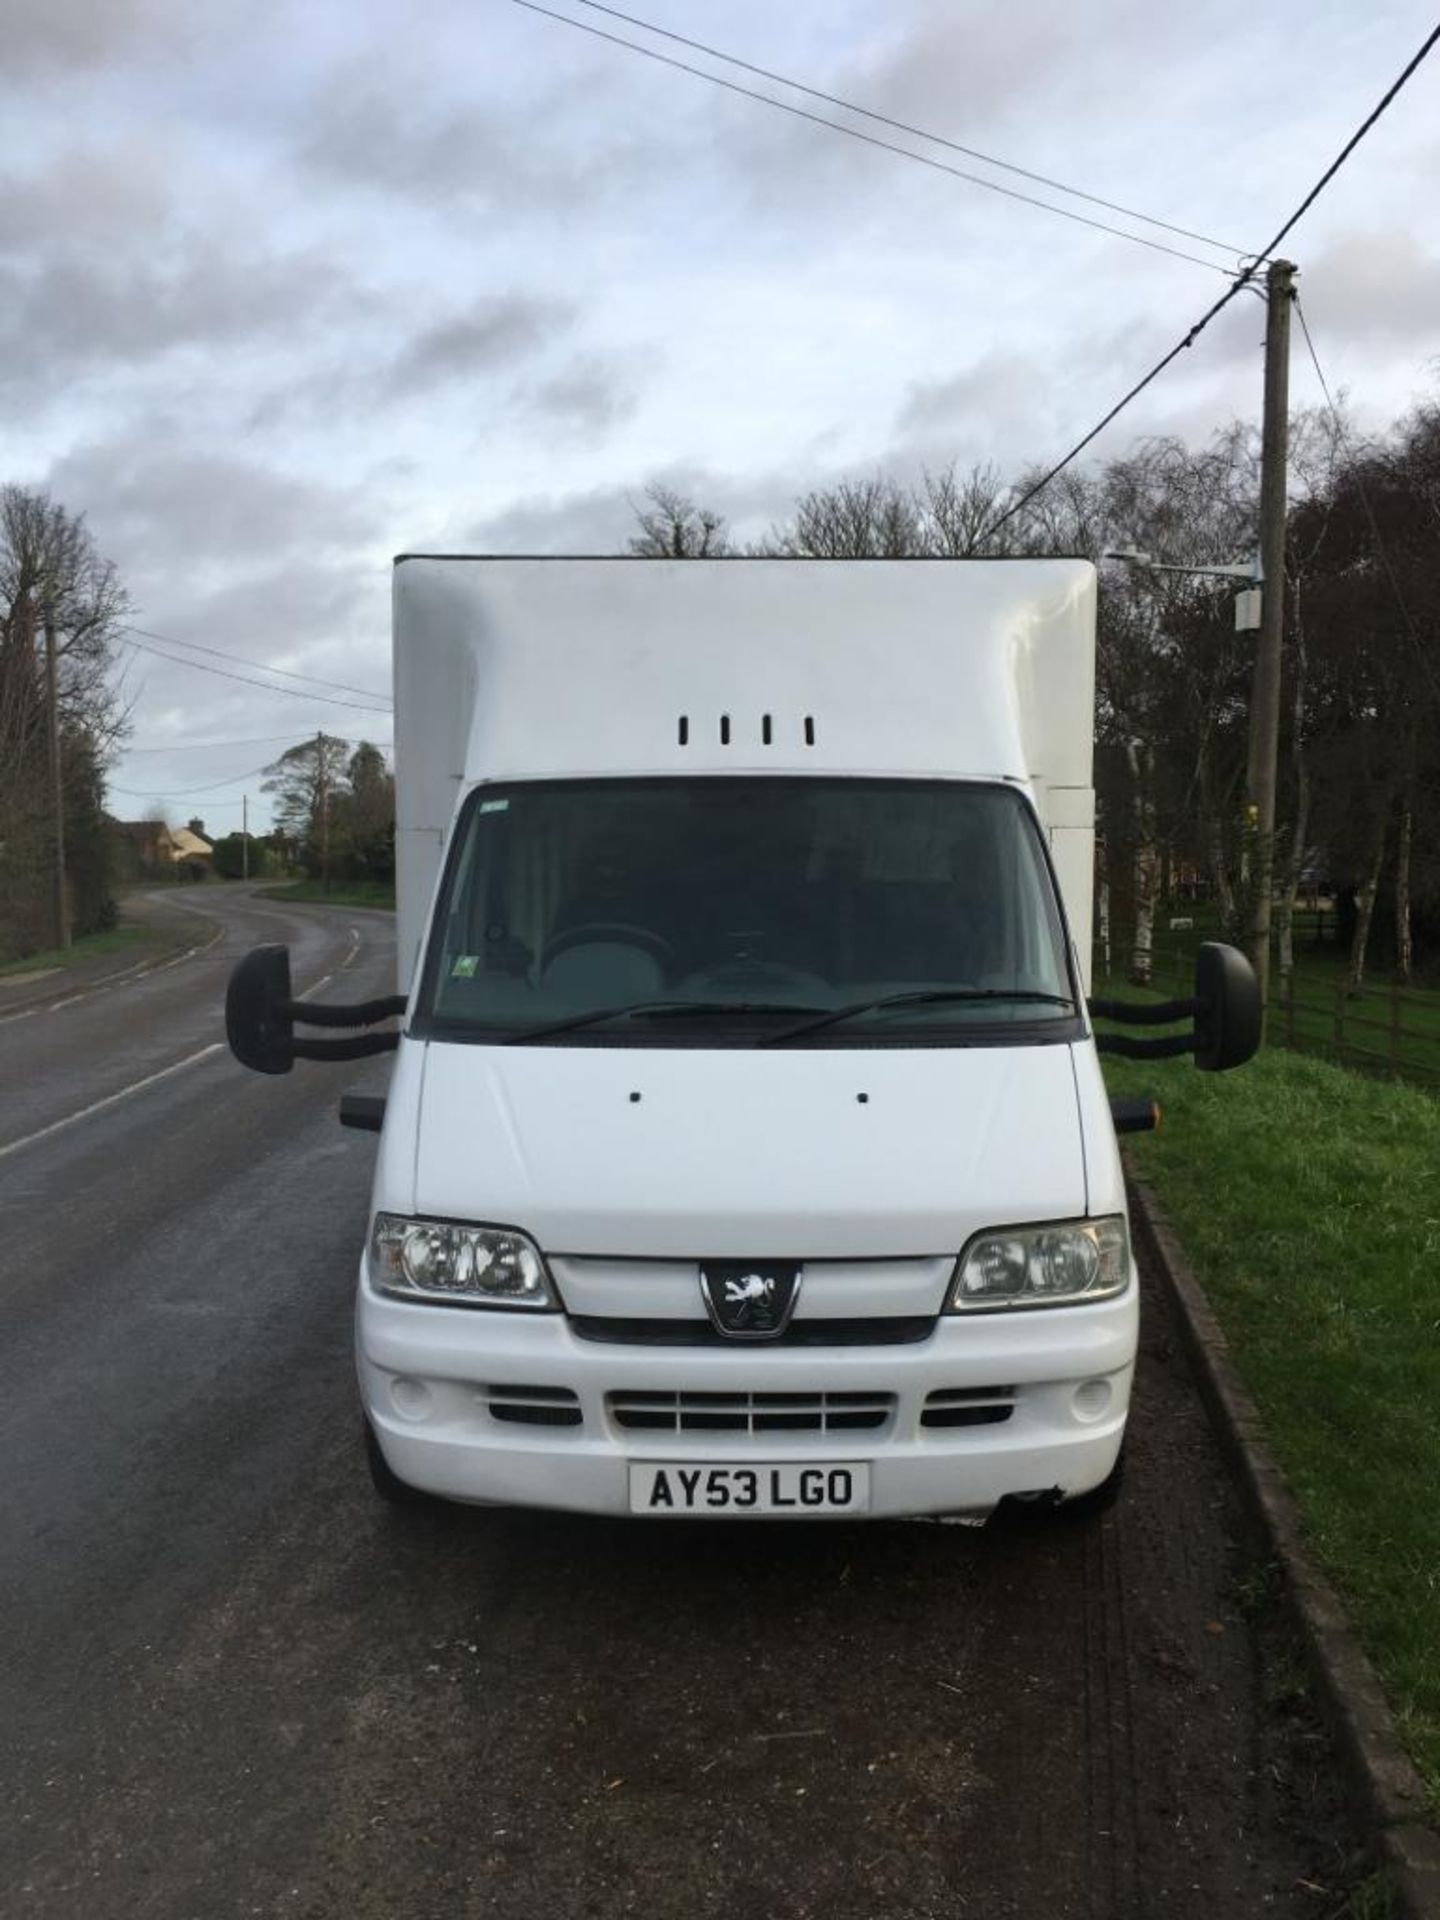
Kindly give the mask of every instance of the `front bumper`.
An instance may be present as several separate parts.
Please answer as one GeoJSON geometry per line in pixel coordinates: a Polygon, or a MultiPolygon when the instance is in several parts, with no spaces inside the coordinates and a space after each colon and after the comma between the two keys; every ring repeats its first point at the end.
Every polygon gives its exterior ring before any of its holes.
{"type": "Polygon", "coordinates": [[[629,1512],[629,1465],[640,1460],[723,1464],[871,1462],[870,1518],[987,1513],[1006,1495],[1051,1493],[1072,1497],[1098,1486],[1112,1470],[1123,1438],[1138,1331],[1138,1285],[1116,1300],[1083,1306],[940,1319],[932,1336],[919,1343],[840,1347],[619,1345],[582,1339],[563,1316],[422,1306],[376,1295],[361,1277],[356,1322],[357,1365],[365,1411],[392,1471],[411,1486],[460,1501],[621,1515],[629,1512]],[[883,1411],[877,1425],[830,1430],[824,1414],[815,1430],[695,1430],[676,1421],[674,1430],[635,1429],[625,1421],[636,1394],[652,1405],[697,1393],[728,1397],[852,1395],[883,1411]],[[937,1408],[990,1408],[979,1424],[933,1424],[937,1408]]]}

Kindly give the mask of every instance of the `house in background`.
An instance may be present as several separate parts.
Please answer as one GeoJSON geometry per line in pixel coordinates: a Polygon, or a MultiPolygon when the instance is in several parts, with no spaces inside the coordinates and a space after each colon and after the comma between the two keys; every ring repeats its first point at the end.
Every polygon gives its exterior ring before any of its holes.
{"type": "Polygon", "coordinates": [[[115,863],[116,877],[121,883],[162,876],[173,877],[177,868],[188,878],[199,878],[211,869],[212,844],[192,827],[170,828],[160,819],[129,822],[111,820],[109,824],[116,851],[115,863]]]}
{"type": "Polygon", "coordinates": [[[176,864],[199,864],[208,862],[213,850],[212,843],[191,827],[181,827],[168,830],[171,849],[170,857],[176,864]]]}

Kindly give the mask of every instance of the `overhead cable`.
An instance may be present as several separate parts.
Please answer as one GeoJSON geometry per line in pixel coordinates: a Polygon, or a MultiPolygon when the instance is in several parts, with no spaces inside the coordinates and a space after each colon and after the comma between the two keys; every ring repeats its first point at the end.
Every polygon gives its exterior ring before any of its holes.
{"type": "Polygon", "coordinates": [[[363,705],[357,701],[306,689],[283,687],[198,660],[163,650],[148,640],[136,639],[132,631],[119,643],[134,650],[180,666],[222,677],[302,703],[321,702],[373,714],[378,718],[389,717],[389,706],[363,705]]]}
{"type": "Polygon", "coordinates": [[[736,82],[599,27],[530,0],[513,0],[513,4],[672,68],[692,75],[723,89],[770,106],[778,110],[1015,201],[1053,213],[1065,219],[1227,276],[1231,270],[1217,263],[977,175],[929,155],[895,143],[736,82]]]}
{"type": "Polygon", "coordinates": [[[193,740],[178,741],[167,746],[154,745],[137,747],[126,744],[120,750],[125,759],[133,756],[155,754],[168,755],[205,749],[271,744],[293,739],[293,730],[282,735],[226,739],[193,740]]]}
{"type": "Polygon", "coordinates": [[[350,684],[286,669],[187,639],[151,631],[134,623],[122,622],[121,630],[164,644],[192,650],[281,677],[309,683],[333,690],[359,694],[369,699],[388,701],[388,697],[350,684]]]}
{"type": "MultiPolygon", "coordinates": [[[[162,783],[143,790],[128,789],[106,782],[107,791],[142,799],[161,794],[168,799],[180,799],[218,791],[223,788],[270,773],[279,765],[280,761],[271,761],[262,766],[213,782],[178,790],[169,788],[162,783]]],[[[348,746],[358,744],[335,735],[325,735],[327,741],[348,746]]],[[[300,745],[313,745],[313,741],[296,743],[300,745]]],[[[389,743],[363,743],[382,745],[389,743]]]]}
{"type": "Polygon", "coordinates": [[[1186,333],[1056,464],[1038,479],[984,531],[978,544],[983,544],[1026,507],[1099,436],[1110,423],[1183,352],[1190,347],[1225,307],[1253,282],[1263,262],[1268,261],[1396,97],[1440,39],[1440,25],[1436,27],[1262,251],[1253,258],[1230,286],[1186,333]]]}
{"type": "Polygon", "coordinates": [[[181,799],[201,794],[210,793],[266,773],[274,763],[263,766],[214,782],[179,790],[169,788],[161,784],[142,790],[127,789],[106,781],[106,791],[142,799],[162,795],[168,799],[181,799]]]}
{"type": "Polygon", "coordinates": [[[920,139],[1139,222],[1216,249],[1237,258],[1246,257],[1245,250],[1074,187],[1066,183],[838,96],[595,0],[572,0],[572,4],[579,4],[753,74],[912,137],[920,139]]]}

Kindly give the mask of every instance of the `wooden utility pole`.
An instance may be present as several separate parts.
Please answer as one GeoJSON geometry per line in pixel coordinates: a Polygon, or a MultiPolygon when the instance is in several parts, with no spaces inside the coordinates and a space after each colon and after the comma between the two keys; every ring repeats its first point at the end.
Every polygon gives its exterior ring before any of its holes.
{"type": "Polygon", "coordinates": [[[328,891],[329,871],[329,787],[324,730],[317,732],[317,772],[319,784],[319,796],[321,839],[321,878],[322,890],[328,891]]]}
{"type": "Polygon", "coordinates": [[[248,795],[242,795],[242,880],[248,881],[249,875],[248,795]]]}
{"type": "Polygon", "coordinates": [[[1295,266],[1287,261],[1273,260],[1267,271],[1267,304],[1260,510],[1260,553],[1263,578],[1262,620],[1252,682],[1247,781],[1247,830],[1251,838],[1249,953],[1261,987],[1262,1005],[1268,996],[1284,603],[1287,476],[1289,337],[1295,266]]]}
{"type": "Polygon", "coordinates": [[[49,759],[53,836],[52,883],[54,945],[65,950],[71,944],[64,836],[64,791],[58,699],[58,679],[53,610],[48,597],[42,604],[46,670],[49,759]]]}

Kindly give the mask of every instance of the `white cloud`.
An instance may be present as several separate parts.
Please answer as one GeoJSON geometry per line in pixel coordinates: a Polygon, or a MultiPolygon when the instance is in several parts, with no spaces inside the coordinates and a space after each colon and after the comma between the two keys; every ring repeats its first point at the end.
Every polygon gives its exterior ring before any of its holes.
{"type": "Polygon", "coordinates": [[[575,357],[548,378],[520,394],[521,403],[530,407],[537,415],[554,424],[558,432],[582,439],[594,439],[606,433],[633,412],[640,402],[634,376],[628,362],[585,353],[575,357]]]}
{"type": "Polygon", "coordinates": [[[396,394],[412,394],[457,379],[483,374],[531,356],[571,323],[574,311],[570,304],[513,293],[478,301],[467,310],[426,326],[406,343],[391,364],[387,385],[396,394]]]}
{"type": "Polygon", "coordinates": [[[356,301],[331,262],[317,254],[250,256],[211,240],[184,242],[169,258],[113,257],[101,249],[87,255],[59,247],[42,251],[27,267],[0,265],[0,388],[15,406],[36,410],[52,403],[67,380],[120,367],[138,368],[179,350],[209,349],[216,355],[215,370],[224,370],[224,354],[283,337],[293,342],[297,328],[343,302],[353,311],[356,301]]]}
{"type": "Polygon", "coordinates": [[[1415,233],[1398,227],[1341,234],[1305,264],[1298,281],[1302,302],[1323,316],[1326,337],[1381,350],[1394,347],[1435,352],[1440,304],[1440,254],[1423,246],[1415,233]]]}
{"type": "Polygon", "coordinates": [[[108,61],[143,47],[152,52],[159,46],[174,45],[182,39],[175,9],[161,0],[8,0],[3,31],[6,66],[10,74],[37,74],[57,70],[102,68],[108,61]]]}
{"type": "MultiPolygon", "coordinates": [[[[1222,290],[1221,279],[1006,201],[506,6],[434,0],[422,31],[399,32],[385,0],[270,0],[182,9],[164,0],[13,0],[6,14],[7,103],[0,216],[0,378],[11,460],[0,479],[40,477],[92,523],[154,627],[365,685],[385,685],[386,557],[405,546],[620,551],[647,480],[660,477],[727,515],[742,539],[758,536],[809,487],[858,472],[991,459],[1004,473],[1063,452],[1222,290]]],[[[980,10],[940,0],[689,1],[659,14],[683,31],[940,133],[1247,246],[1259,245],[1373,103],[1420,37],[1408,0],[1319,14],[1299,0],[1157,9],[1147,0],[980,10]]],[[[1428,382],[1440,266],[1429,240],[1435,136],[1422,74],[1288,241],[1328,372],[1379,425],[1428,382]]],[[[1137,433],[1180,429],[1198,437],[1259,403],[1262,309],[1247,295],[1109,430],[1096,453],[1121,454],[1137,433]]],[[[324,711],[149,662],[136,725],[265,735],[280,713],[313,728],[324,711]]],[[[1297,357],[1295,403],[1314,398],[1314,379],[1297,357]]]]}

